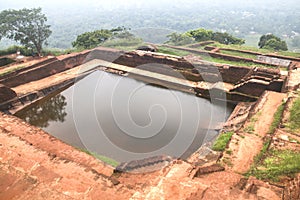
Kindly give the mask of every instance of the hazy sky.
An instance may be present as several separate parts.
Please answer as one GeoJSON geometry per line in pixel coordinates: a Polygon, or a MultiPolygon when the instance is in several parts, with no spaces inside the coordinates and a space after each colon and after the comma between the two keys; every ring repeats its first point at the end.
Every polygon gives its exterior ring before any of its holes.
{"type": "Polygon", "coordinates": [[[70,7],[77,6],[94,6],[108,8],[123,8],[134,7],[138,8],[148,6],[152,7],[153,6],[168,6],[172,7],[174,6],[179,8],[188,5],[211,5],[218,4],[227,5],[228,7],[236,5],[243,5],[243,7],[250,6],[254,4],[268,4],[276,6],[281,5],[299,4],[299,0],[250,0],[246,1],[236,0],[150,0],[152,1],[146,0],[109,0],[111,1],[103,0],[24,0],[0,0],[0,9],[14,8],[29,7],[39,7],[37,6],[45,7],[66,6],[70,7]]]}

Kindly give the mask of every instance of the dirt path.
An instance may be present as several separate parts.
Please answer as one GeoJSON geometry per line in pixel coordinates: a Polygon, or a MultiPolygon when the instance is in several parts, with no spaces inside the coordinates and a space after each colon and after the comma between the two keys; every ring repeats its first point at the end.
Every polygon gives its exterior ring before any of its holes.
{"type": "Polygon", "coordinates": [[[277,109],[281,104],[286,95],[287,94],[267,91],[262,98],[262,100],[258,106],[258,111],[251,119],[247,121],[242,131],[238,133],[233,135],[232,139],[229,145],[229,149],[232,151],[231,155],[225,155],[223,159],[227,160],[230,168],[234,171],[240,173],[245,173],[249,170],[254,158],[261,150],[263,146],[263,139],[267,134],[270,126],[273,120],[273,116],[277,109]]]}

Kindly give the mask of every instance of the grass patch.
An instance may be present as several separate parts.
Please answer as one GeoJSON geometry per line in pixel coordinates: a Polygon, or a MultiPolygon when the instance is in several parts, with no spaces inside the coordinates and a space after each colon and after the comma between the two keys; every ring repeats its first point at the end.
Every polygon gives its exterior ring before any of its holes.
{"type": "Polygon", "coordinates": [[[262,53],[273,53],[273,51],[266,49],[260,49],[256,47],[241,45],[229,45],[221,44],[217,42],[216,42],[210,46],[214,46],[222,48],[228,48],[241,50],[252,51],[262,53]]]}
{"type": "Polygon", "coordinates": [[[201,56],[202,59],[207,61],[223,64],[233,65],[236,66],[241,66],[256,67],[273,68],[275,68],[269,65],[259,64],[251,62],[242,62],[232,61],[224,60],[220,58],[213,58],[209,56],[201,56]]]}
{"type": "Polygon", "coordinates": [[[279,54],[283,56],[287,56],[291,57],[300,58],[300,53],[294,52],[279,52],[279,54]]]}
{"type": "MultiPolygon", "coordinates": [[[[275,51],[267,49],[261,49],[256,47],[241,45],[229,45],[221,44],[217,42],[216,42],[213,44],[210,45],[213,46],[223,48],[228,48],[240,50],[252,51],[264,54],[275,53],[275,51]]],[[[276,54],[284,56],[294,57],[296,58],[300,58],[300,53],[295,52],[283,51],[278,51],[280,52],[276,52],[276,54]]]]}
{"type": "Polygon", "coordinates": [[[297,140],[293,138],[289,137],[289,141],[295,143],[300,144],[300,142],[297,140]]]}
{"type": "Polygon", "coordinates": [[[294,102],[290,110],[290,115],[288,123],[288,126],[291,131],[294,132],[298,131],[300,128],[300,97],[298,96],[294,102]]]}
{"type": "MultiPolygon", "coordinates": [[[[273,68],[275,68],[269,65],[259,64],[251,62],[242,62],[225,60],[220,58],[215,58],[211,57],[208,55],[201,55],[200,58],[206,61],[222,64],[232,65],[237,66],[241,66],[256,67],[273,68]]],[[[173,49],[174,48],[164,47],[160,46],[158,49],[158,52],[161,53],[173,55],[180,56],[184,56],[192,54],[194,55],[198,55],[199,54],[188,52],[188,51],[173,49]]]]}
{"type": "Polygon", "coordinates": [[[164,47],[160,46],[159,48],[158,46],[158,51],[156,52],[161,53],[172,55],[178,56],[182,56],[180,57],[185,56],[186,56],[192,53],[186,51],[174,49],[166,47],[164,47]]]}
{"type": "Polygon", "coordinates": [[[226,150],[226,154],[231,155],[232,154],[232,150],[226,150]]]}
{"type": "Polygon", "coordinates": [[[10,73],[12,73],[20,69],[26,67],[22,65],[20,66],[6,70],[3,70],[3,72],[0,72],[0,77],[6,75],[10,73]]]}
{"type": "Polygon", "coordinates": [[[244,129],[244,132],[251,134],[253,134],[255,130],[255,123],[257,122],[258,118],[259,115],[260,117],[261,113],[262,112],[259,112],[257,113],[253,116],[251,117],[250,122],[244,129]]]}
{"type": "Polygon", "coordinates": [[[278,126],[279,126],[284,109],[285,103],[284,101],[277,109],[277,110],[274,115],[273,118],[273,120],[268,132],[268,134],[273,134],[278,126]]]}
{"type": "Polygon", "coordinates": [[[81,147],[79,150],[88,154],[89,155],[90,155],[108,164],[114,167],[118,166],[119,164],[120,163],[115,160],[105,156],[97,154],[96,152],[92,152],[85,149],[81,149],[81,147]]]}
{"type": "Polygon", "coordinates": [[[232,167],[233,165],[230,159],[225,157],[222,159],[222,160],[224,164],[228,165],[226,166],[232,167]]]}
{"type": "Polygon", "coordinates": [[[269,137],[264,143],[262,149],[259,154],[255,156],[254,161],[254,165],[258,165],[262,160],[265,156],[269,147],[270,143],[271,143],[271,139],[269,137]]]}
{"type": "Polygon", "coordinates": [[[146,45],[143,41],[142,39],[138,38],[131,38],[129,39],[114,39],[108,40],[101,44],[101,46],[107,47],[114,48],[126,51],[130,51],[135,50],[140,46],[146,45]]]}
{"type": "Polygon", "coordinates": [[[270,180],[275,182],[280,181],[280,177],[285,176],[292,177],[297,173],[300,171],[300,152],[296,152],[288,150],[273,150],[268,153],[268,157],[260,163],[257,167],[253,168],[251,172],[246,175],[251,175],[263,180],[270,180]]]}
{"type": "Polygon", "coordinates": [[[249,124],[246,128],[245,126],[244,130],[245,132],[251,134],[253,134],[255,129],[254,128],[254,123],[249,124]]]}
{"type": "Polygon", "coordinates": [[[218,137],[216,141],[214,143],[212,147],[212,150],[217,151],[224,151],[227,145],[227,144],[231,138],[233,134],[233,132],[228,132],[224,133],[221,133],[218,137]]]}
{"type": "Polygon", "coordinates": [[[244,53],[235,51],[221,50],[221,53],[224,54],[228,55],[237,56],[245,58],[256,59],[257,57],[256,55],[244,53]]]}

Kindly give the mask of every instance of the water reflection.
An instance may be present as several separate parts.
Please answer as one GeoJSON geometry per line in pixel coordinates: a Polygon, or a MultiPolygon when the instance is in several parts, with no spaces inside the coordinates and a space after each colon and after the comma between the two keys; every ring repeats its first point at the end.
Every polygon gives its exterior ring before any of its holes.
{"type": "Polygon", "coordinates": [[[65,109],[67,105],[66,99],[67,98],[60,94],[57,94],[57,95],[49,99],[41,101],[38,103],[28,108],[17,113],[16,112],[16,116],[23,119],[27,122],[35,126],[42,127],[40,128],[45,128],[49,126],[50,122],[64,122],[67,115],[65,109]]]}
{"type": "Polygon", "coordinates": [[[205,142],[209,141],[218,133],[212,129],[225,120],[231,112],[233,108],[227,106],[226,103],[218,104],[184,93],[159,87],[155,87],[136,80],[99,71],[96,71],[56,96],[41,101],[23,111],[17,113],[17,116],[25,120],[31,124],[42,128],[49,133],[65,142],[77,147],[86,149],[111,158],[121,162],[159,155],[165,154],[177,157],[186,158],[197,149],[205,142]]]}

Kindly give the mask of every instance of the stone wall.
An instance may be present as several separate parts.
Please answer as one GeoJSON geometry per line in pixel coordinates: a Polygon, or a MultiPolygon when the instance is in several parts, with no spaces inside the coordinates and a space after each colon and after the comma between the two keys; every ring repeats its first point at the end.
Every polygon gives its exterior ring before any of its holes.
{"type": "Polygon", "coordinates": [[[1,104],[9,100],[13,99],[17,97],[17,95],[14,91],[7,87],[1,84],[0,85],[0,104],[1,104]]]}
{"type": "MultiPolygon", "coordinates": [[[[79,53],[65,55],[43,61],[34,65],[17,71],[11,75],[7,75],[4,79],[0,79],[0,83],[10,88],[11,88],[47,77],[74,67],[94,59],[99,59],[118,64],[135,68],[139,68],[150,71],[184,79],[196,82],[203,81],[213,83],[224,82],[237,86],[227,94],[227,100],[240,101],[254,100],[262,94],[267,89],[275,91],[281,91],[283,81],[281,78],[279,70],[269,69],[254,68],[239,66],[232,66],[221,64],[215,64],[201,60],[198,58],[188,58],[148,52],[142,51],[125,52],[113,49],[100,47],[90,51],[86,51],[79,53]],[[253,81],[253,80],[257,75],[260,81],[253,81]]],[[[209,97],[209,92],[198,88],[194,91],[199,96],[209,97]]]]}
{"type": "Polygon", "coordinates": [[[214,58],[219,58],[225,60],[240,62],[246,62],[260,64],[272,66],[274,66],[274,65],[264,62],[253,59],[236,56],[224,54],[216,52],[217,47],[205,47],[205,49],[209,51],[207,51],[196,49],[189,48],[183,47],[174,46],[168,45],[163,45],[165,46],[169,48],[170,48],[187,51],[195,54],[207,56],[210,56],[214,58]]]}
{"type": "Polygon", "coordinates": [[[37,63],[30,66],[19,69],[11,73],[8,73],[0,76],[0,80],[2,80],[6,79],[10,77],[13,77],[22,72],[35,68],[39,66],[41,66],[54,61],[58,59],[55,57],[51,57],[53,58],[49,58],[37,63]]]}
{"type": "MultiPolygon", "coordinates": [[[[287,56],[280,55],[269,53],[265,54],[261,53],[248,50],[230,49],[232,48],[220,48],[220,50],[230,51],[244,53],[254,55],[260,55],[272,57],[280,59],[290,60],[293,61],[300,62],[300,58],[298,58],[287,56]]],[[[210,47],[213,48],[215,47],[210,47]]]]}
{"type": "Polygon", "coordinates": [[[0,81],[0,83],[12,88],[29,82],[39,80],[41,79],[55,74],[61,72],[79,65],[84,61],[88,53],[89,52],[84,52],[86,53],[71,54],[73,55],[65,56],[62,60],[56,59],[50,62],[43,62],[38,65],[26,69],[26,71],[19,71],[19,73],[0,81]]]}
{"type": "Polygon", "coordinates": [[[149,71],[162,73],[168,75],[172,74],[172,70],[175,70],[188,80],[194,81],[198,81],[217,82],[222,81],[229,83],[235,83],[242,79],[252,69],[248,67],[244,67],[221,65],[217,65],[205,62],[200,63],[198,62],[191,62],[181,57],[173,56],[175,57],[162,55],[142,52],[130,52],[122,55],[114,61],[114,63],[132,67],[146,68],[149,71]],[[165,67],[161,66],[165,65],[165,67]]]}

